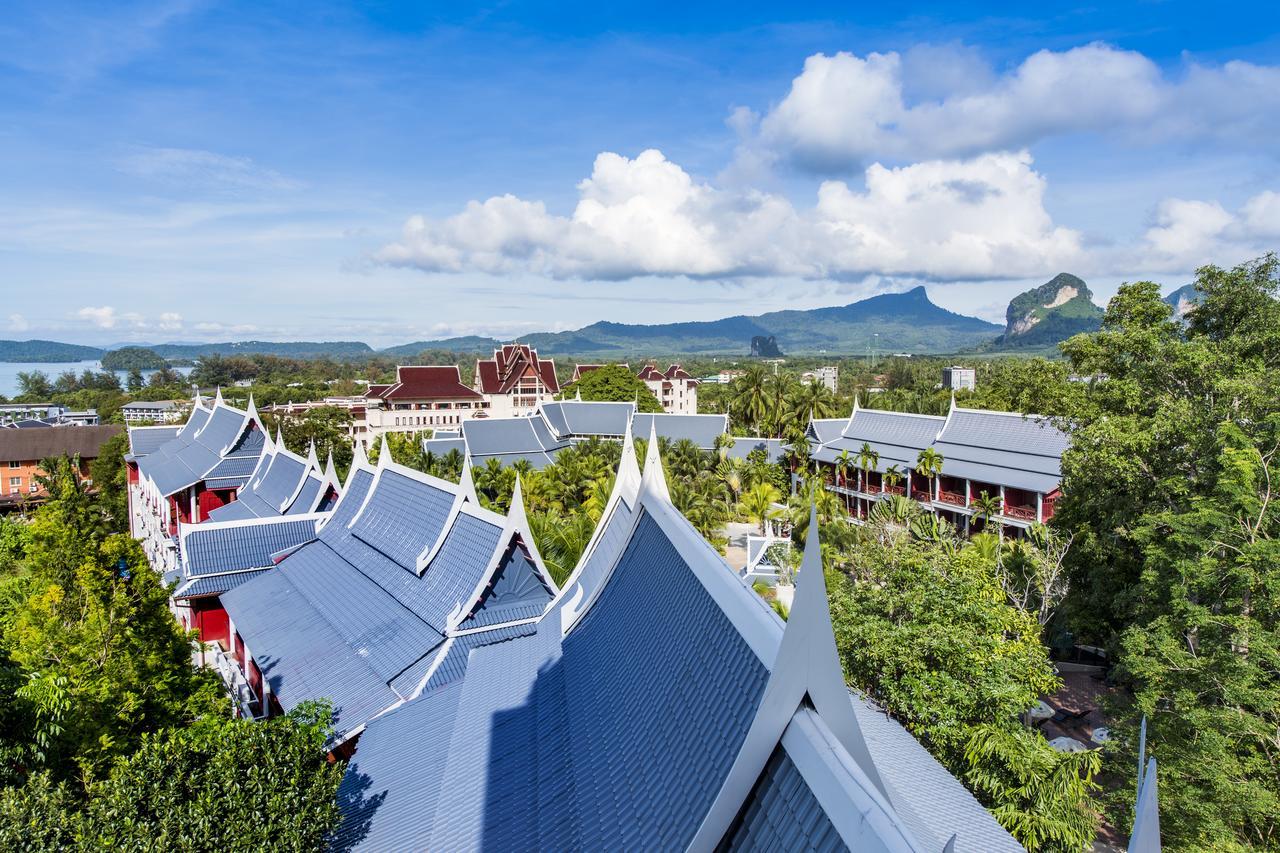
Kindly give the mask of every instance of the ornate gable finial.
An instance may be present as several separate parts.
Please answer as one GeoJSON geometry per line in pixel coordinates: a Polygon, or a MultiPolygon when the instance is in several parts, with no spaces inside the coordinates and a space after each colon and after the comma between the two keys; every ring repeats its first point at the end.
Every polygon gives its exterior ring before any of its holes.
{"type": "Polygon", "coordinates": [[[388,440],[388,433],[382,433],[379,450],[378,469],[385,468],[393,462],[388,440]]]}
{"type": "Polygon", "coordinates": [[[831,623],[822,560],[816,504],[811,504],[806,543],[793,602],[769,677],[754,717],[737,756],[690,849],[713,849],[723,838],[797,712],[803,708],[806,699],[891,810],[892,801],[861,732],[839,660],[831,623]]]}
{"type": "Polygon", "coordinates": [[[253,393],[250,391],[246,413],[248,418],[255,421],[259,420],[259,416],[257,411],[253,393]]]}
{"type": "Polygon", "coordinates": [[[332,448],[328,452],[323,475],[326,480],[333,484],[337,485],[339,481],[337,477],[332,448]]]}
{"type": "Polygon", "coordinates": [[[1139,782],[1139,789],[1132,832],[1127,849],[1132,853],[1160,853],[1161,848],[1158,801],[1157,760],[1153,757],[1148,759],[1146,768],[1141,771],[1139,782]]]}
{"type": "Polygon", "coordinates": [[[307,465],[308,471],[313,471],[320,472],[321,470],[318,460],[314,439],[309,442],[307,461],[307,465]]]}
{"type": "Polygon", "coordinates": [[[656,418],[651,417],[651,426],[642,477],[641,486],[643,491],[647,487],[651,492],[665,501],[670,502],[670,496],[660,456],[658,436],[656,430],[656,418]]]}
{"type": "Polygon", "coordinates": [[[223,397],[220,384],[216,389],[215,398],[214,403],[215,407],[223,405],[223,397]]]}
{"type": "Polygon", "coordinates": [[[278,421],[275,442],[278,449],[287,449],[283,441],[281,424],[278,421]]]}
{"type": "Polygon", "coordinates": [[[368,459],[362,442],[356,441],[354,445],[351,469],[349,476],[359,467],[369,467],[368,459]]]}

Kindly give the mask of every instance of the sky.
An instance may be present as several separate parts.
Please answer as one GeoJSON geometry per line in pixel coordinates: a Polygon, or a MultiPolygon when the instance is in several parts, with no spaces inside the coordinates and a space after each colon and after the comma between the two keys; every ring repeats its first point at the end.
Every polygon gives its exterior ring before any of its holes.
{"type": "Polygon", "coordinates": [[[378,346],[476,333],[505,338],[597,322],[669,322],[838,304],[923,284],[937,304],[1000,322],[1010,297],[1065,270],[1084,277],[1102,304],[1122,281],[1152,279],[1172,291],[1206,262],[1230,267],[1280,245],[1280,6],[1168,2],[1068,4],[499,3],[129,2],[78,4],[17,0],[0,19],[0,338],[46,338],[92,344],[245,339],[363,340],[378,346]]]}

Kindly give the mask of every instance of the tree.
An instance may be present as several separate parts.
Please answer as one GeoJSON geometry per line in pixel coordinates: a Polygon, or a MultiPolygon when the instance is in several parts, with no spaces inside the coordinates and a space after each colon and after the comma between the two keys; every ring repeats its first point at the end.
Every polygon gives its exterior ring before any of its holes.
{"type": "Polygon", "coordinates": [[[985,725],[974,728],[965,748],[965,761],[968,768],[963,778],[1001,824],[1029,851],[1054,851],[1062,853],[1077,853],[1090,847],[1094,840],[1098,824],[1098,815],[1091,801],[1091,794],[1098,786],[1092,781],[1102,766],[1098,749],[1068,754],[1058,752],[1036,731],[1018,727],[985,725]]]}
{"type": "Polygon", "coordinates": [[[991,495],[984,489],[977,497],[972,499],[971,506],[974,512],[974,517],[981,522],[984,530],[988,527],[992,518],[999,515],[1003,508],[1001,499],[999,495],[991,495]]]}
{"type": "Polygon", "coordinates": [[[583,401],[606,401],[635,403],[639,412],[658,413],[663,411],[662,406],[646,384],[630,372],[626,366],[617,363],[604,365],[585,373],[577,381],[563,387],[561,399],[572,400],[580,395],[583,401]]]}
{"type": "Polygon", "coordinates": [[[18,372],[17,377],[19,397],[27,401],[47,401],[53,396],[53,388],[49,380],[48,375],[41,371],[31,371],[29,372],[18,372]]]}
{"type": "Polygon", "coordinates": [[[753,486],[743,493],[741,504],[742,510],[753,523],[759,524],[762,536],[767,533],[766,522],[780,514],[779,510],[774,506],[782,497],[780,491],[771,484],[762,482],[753,486]]]}
{"type": "Polygon", "coordinates": [[[141,370],[137,366],[129,368],[126,384],[127,389],[131,394],[135,394],[143,390],[147,384],[141,370]]]}
{"type": "Polygon", "coordinates": [[[1073,441],[1063,460],[1063,494],[1051,525],[1075,536],[1064,564],[1072,590],[1063,612],[1076,635],[1113,650],[1116,678],[1132,695],[1118,702],[1105,766],[1123,782],[1109,803],[1115,825],[1128,827],[1139,720],[1149,716],[1149,750],[1160,760],[1162,833],[1167,850],[1272,847],[1280,835],[1280,788],[1274,736],[1280,725],[1280,552],[1280,521],[1273,496],[1280,436],[1280,283],[1275,256],[1227,270],[1207,266],[1196,273],[1199,302],[1182,323],[1173,318],[1155,283],[1124,284],[1108,306],[1100,333],[1075,337],[1063,345],[1072,372],[1095,377],[1063,423],[1073,441]]]}
{"type": "Polygon", "coordinates": [[[931,495],[933,479],[941,474],[944,461],[943,457],[934,448],[930,447],[919,452],[914,471],[926,479],[931,495]]]}
{"type": "Polygon", "coordinates": [[[121,432],[102,445],[96,458],[90,462],[89,469],[93,485],[98,494],[98,502],[104,515],[107,528],[114,532],[126,532],[129,528],[127,468],[123,458],[129,449],[128,432],[121,432]]]}
{"type": "Polygon", "coordinates": [[[29,850],[173,849],[178,850],[215,849],[233,850],[274,849],[305,851],[323,849],[340,816],[335,797],[344,766],[326,761],[325,748],[330,731],[328,707],[304,704],[286,716],[260,722],[209,716],[192,725],[147,736],[137,751],[117,761],[108,778],[92,783],[83,797],[43,773],[37,774],[23,787],[0,790],[0,848],[29,850]]]}
{"type": "Polygon", "coordinates": [[[770,376],[763,365],[753,364],[740,376],[733,381],[731,411],[743,426],[749,427],[752,433],[758,435],[762,433],[761,425],[769,418],[771,413],[769,392],[770,376]]]}
{"type": "Polygon", "coordinates": [[[862,471],[861,485],[864,492],[869,488],[869,472],[877,467],[879,463],[879,454],[873,449],[869,443],[864,442],[859,450],[856,458],[858,466],[862,471]]]}

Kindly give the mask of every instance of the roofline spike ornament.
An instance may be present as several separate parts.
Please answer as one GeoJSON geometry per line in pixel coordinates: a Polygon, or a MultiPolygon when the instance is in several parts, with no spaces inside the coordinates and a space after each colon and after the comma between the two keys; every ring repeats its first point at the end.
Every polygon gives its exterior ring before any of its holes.
{"type": "Polygon", "coordinates": [[[849,691],[845,683],[832,628],[823,567],[816,503],[811,503],[804,553],[796,584],[795,595],[768,681],[737,757],[689,850],[713,850],[720,844],[796,713],[803,708],[807,700],[866,777],[866,781],[884,802],[885,811],[893,812],[892,799],[872,757],[857,720],[849,691]]]}
{"type": "Polygon", "coordinates": [[[389,446],[388,437],[388,433],[382,433],[379,451],[378,468],[383,469],[392,463],[392,455],[389,446]]]}
{"type": "Polygon", "coordinates": [[[1160,834],[1158,799],[1157,760],[1153,757],[1148,759],[1146,768],[1141,772],[1140,791],[1135,807],[1135,818],[1127,850],[1131,853],[1160,853],[1162,848],[1160,834]]]}
{"type": "Polygon", "coordinates": [[[214,403],[215,407],[224,404],[223,397],[220,384],[216,389],[216,391],[214,403]]]}
{"type": "Polygon", "coordinates": [[[459,482],[459,494],[474,505],[480,506],[477,494],[475,490],[472,469],[472,461],[469,452],[464,457],[459,482]]]}
{"type": "Polygon", "coordinates": [[[309,442],[307,462],[308,470],[321,471],[316,450],[314,439],[309,442]]]}
{"type": "Polygon", "coordinates": [[[651,426],[641,483],[642,491],[647,489],[658,497],[669,503],[670,496],[660,456],[658,437],[656,430],[656,420],[651,418],[651,426]]]}
{"type": "Polygon", "coordinates": [[[369,465],[363,442],[358,441],[354,443],[352,464],[349,474],[349,478],[358,468],[363,467],[367,468],[369,465]]]}

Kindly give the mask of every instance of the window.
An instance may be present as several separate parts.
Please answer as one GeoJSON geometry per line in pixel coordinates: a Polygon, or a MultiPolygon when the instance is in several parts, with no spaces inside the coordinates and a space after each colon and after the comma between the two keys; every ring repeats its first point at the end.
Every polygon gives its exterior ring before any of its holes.
{"type": "Polygon", "coordinates": [[[18,469],[21,465],[20,461],[16,460],[10,460],[7,466],[11,469],[18,469]]]}
{"type": "Polygon", "coordinates": [[[20,477],[11,477],[9,481],[9,494],[15,494],[21,492],[22,478],[20,477]]]}
{"type": "Polygon", "coordinates": [[[29,485],[29,492],[33,494],[37,492],[39,488],[38,482],[32,480],[29,485]]]}

